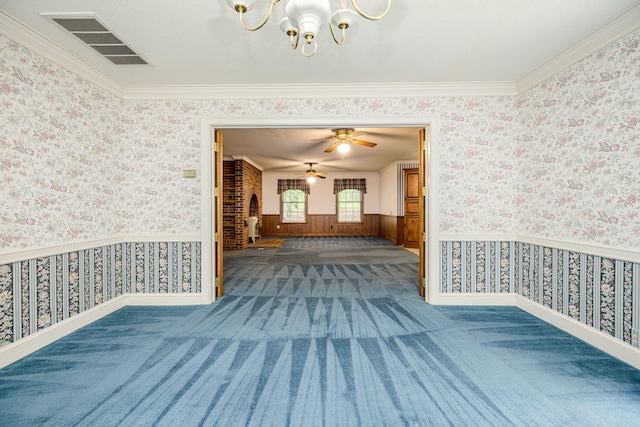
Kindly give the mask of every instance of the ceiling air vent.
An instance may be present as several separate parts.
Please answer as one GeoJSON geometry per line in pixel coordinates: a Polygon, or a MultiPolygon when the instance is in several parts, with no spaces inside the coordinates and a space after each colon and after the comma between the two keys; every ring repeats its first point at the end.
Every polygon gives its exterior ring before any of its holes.
{"type": "Polygon", "coordinates": [[[68,31],[108,60],[117,65],[144,65],[149,64],[143,58],[117,36],[105,25],[96,18],[95,15],[89,14],[52,15],[44,14],[44,16],[50,19],[68,31]]]}

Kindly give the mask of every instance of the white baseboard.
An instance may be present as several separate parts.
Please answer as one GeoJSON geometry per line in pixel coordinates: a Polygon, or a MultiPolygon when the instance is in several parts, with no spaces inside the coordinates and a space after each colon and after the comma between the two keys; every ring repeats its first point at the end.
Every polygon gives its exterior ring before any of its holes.
{"type": "Polygon", "coordinates": [[[199,305],[203,305],[202,295],[199,293],[178,294],[172,293],[174,294],[126,294],[126,306],[166,306],[199,305]]]}
{"type": "Polygon", "coordinates": [[[120,296],[60,322],[17,341],[0,348],[0,369],[5,367],[83,327],[126,306],[156,306],[179,305],[202,305],[202,294],[129,294],[120,296]]]}
{"type": "Polygon", "coordinates": [[[463,293],[450,294],[444,293],[439,293],[433,305],[467,305],[490,306],[515,306],[515,294],[493,294],[485,293],[481,294],[463,293]]]}
{"type": "Polygon", "coordinates": [[[0,369],[38,350],[95,321],[122,308],[126,305],[126,296],[120,296],[62,321],[10,344],[0,348],[0,369]]]}
{"type": "Polygon", "coordinates": [[[445,294],[439,293],[435,305],[504,306],[514,306],[574,336],[599,349],[639,369],[640,369],[640,349],[582,323],[521,296],[516,294],[445,294]]]}
{"type": "Polygon", "coordinates": [[[621,360],[633,366],[640,370],[640,349],[632,346],[622,341],[582,323],[516,294],[515,299],[517,307],[554,326],[621,360]]]}

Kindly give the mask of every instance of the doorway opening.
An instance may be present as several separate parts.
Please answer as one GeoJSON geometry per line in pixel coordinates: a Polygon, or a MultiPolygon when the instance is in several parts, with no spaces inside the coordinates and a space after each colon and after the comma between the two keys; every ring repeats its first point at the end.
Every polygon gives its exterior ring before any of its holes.
{"type": "MultiPolygon", "coordinates": [[[[207,303],[215,301],[215,264],[222,261],[222,251],[216,251],[214,230],[216,229],[215,202],[213,195],[214,182],[213,177],[216,172],[213,153],[215,145],[213,141],[214,130],[224,129],[279,128],[302,128],[323,129],[340,126],[365,127],[382,126],[396,128],[428,128],[426,150],[420,154],[425,166],[422,181],[426,198],[424,205],[424,214],[423,219],[425,247],[420,256],[425,265],[421,270],[420,284],[426,288],[430,282],[434,284],[434,268],[437,262],[438,255],[434,249],[434,242],[438,240],[433,238],[436,220],[434,213],[437,204],[437,176],[433,169],[435,148],[437,144],[437,117],[395,117],[391,118],[362,119],[354,118],[349,119],[321,118],[304,119],[288,118],[245,118],[203,119],[201,131],[202,139],[201,153],[202,165],[202,229],[203,233],[202,248],[202,264],[203,302],[207,303]]],[[[428,303],[434,293],[434,289],[428,288],[424,294],[428,303]]],[[[416,150],[419,143],[416,139],[416,150]]],[[[222,153],[226,153],[222,147],[222,153]]],[[[265,207],[263,201],[263,213],[265,207]]]]}

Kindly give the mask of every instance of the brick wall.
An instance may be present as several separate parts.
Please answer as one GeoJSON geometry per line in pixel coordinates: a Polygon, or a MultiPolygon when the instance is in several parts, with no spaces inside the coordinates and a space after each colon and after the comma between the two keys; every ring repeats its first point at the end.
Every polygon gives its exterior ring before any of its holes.
{"type": "Polygon", "coordinates": [[[261,224],[262,218],[262,172],[251,164],[243,160],[223,161],[223,249],[245,249],[248,244],[248,228],[246,220],[251,215],[250,208],[251,199],[254,193],[258,200],[256,216],[261,224]]]}

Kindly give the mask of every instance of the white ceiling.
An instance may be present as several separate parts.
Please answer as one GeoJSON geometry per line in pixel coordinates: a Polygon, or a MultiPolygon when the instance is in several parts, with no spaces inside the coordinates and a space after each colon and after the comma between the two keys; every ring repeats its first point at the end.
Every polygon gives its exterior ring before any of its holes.
{"type": "MultiPolygon", "coordinates": [[[[291,50],[288,39],[277,25],[286,1],[277,3],[275,17],[260,30],[251,33],[240,27],[237,15],[224,0],[108,0],[0,0],[0,9],[123,87],[161,87],[270,85],[331,85],[370,84],[383,85],[437,83],[518,82],[640,2],[631,0],[393,0],[389,14],[380,21],[369,21],[359,17],[349,30],[344,46],[335,45],[327,28],[323,28],[317,38],[319,51],[311,59],[291,50]],[[92,13],[149,62],[147,66],[115,66],[42,14],[92,13]]],[[[307,140],[330,134],[330,130],[272,129],[260,131],[229,129],[225,136],[226,154],[247,156],[267,171],[292,169],[296,162],[304,172],[304,162],[319,162],[318,170],[379,170],[393,160],[411,160],[407,157],[417,146],[417,130],[371,129],[370,141],[378,143],[376,148],[356,147],[343,161],[337,153],[325,154],[323,144],[308,144],[307,140]]],[[[372,14],[382,10],[387,0],[359,0],[359,6],[372,14]]],[[[256,0],[260,6],[247,14],[247,21],[254,24],[261,20],[268,0],[256,0]]],[[[331,0],[333,6],[340,0],[331,0]]]]}
{"type": "MultiPolygon", "coordinates": [[[[366,83],[516,81],[577,42],[637,2],[630,0],[394,0],[389,14],[381,21],[369,21],[359,17],[348,31],[347,40],[343,46],[335,46],[327,27],[318,35],[318,53],[312,58],[304,58],[300,51],[292,51],[287,37],[277,25],[286,1],[278,2],[275,17],[259,31],[249,32],[240,27],[236,12],[223,0],[160,1],[156,0],[0,0],[0,8],[46,37],[67,49],[123,85],[180,85],[366,83]],[[70,12],[92,12],[125,41],[150,62],[150,66],[115,66],[40,14],[70,12]]],[[[360,8],[373,12],[382,10],[387,0],[359,0],[360,8]]],[[[257,24],[264,14],[258,7],[247,14],[247,20],[257,24]]],[[[258,5],[267,5],[269,0],[257,0],[258,5]]]]}

